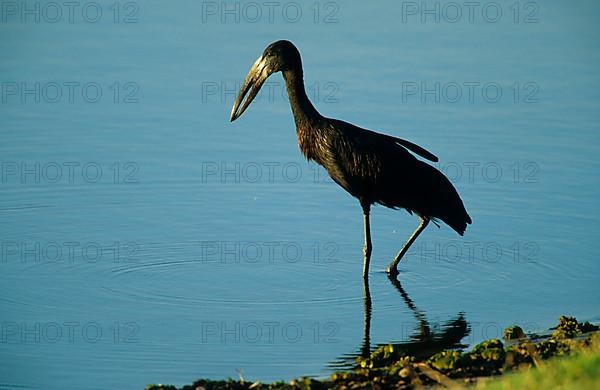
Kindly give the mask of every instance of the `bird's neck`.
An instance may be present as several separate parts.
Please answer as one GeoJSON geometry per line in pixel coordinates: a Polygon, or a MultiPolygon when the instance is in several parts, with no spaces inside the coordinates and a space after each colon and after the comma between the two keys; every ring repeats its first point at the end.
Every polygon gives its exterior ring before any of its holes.
{"type": "Polygon", "coordinates": [[[290,103],[295,121],[299,147],[306,158],[310,160],[315,160],[320,163],[318,150],[318,146],[320,135],[320,129],[324,119],[312,104],[306,94],[304,86],[302,70],[301,68],[294,70],[287,70],[283,72],[290,103]]]}
{"type": "Polygon", "coordinates": [[[303,76],[303,72],[301,68],[282,71],[286,86],[286,87],[295,122],[298,129],[302,127],[311,127],[314,123],[322,118],[307,96],[304,85],[303,76]]]}

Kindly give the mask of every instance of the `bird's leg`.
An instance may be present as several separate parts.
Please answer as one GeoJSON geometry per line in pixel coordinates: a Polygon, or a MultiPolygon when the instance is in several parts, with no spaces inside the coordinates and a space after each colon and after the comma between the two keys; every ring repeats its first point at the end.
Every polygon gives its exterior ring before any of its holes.
{"type": "Polygon", "coordinates": [[[370,205],[363,205],[364,221],[364,234],[365,238],[364,253],[363,278],[368,278],[368,273],[371,255],[372,249],[371,237],[370,230],[370,205]]]}
{"type": "Polygon", "coordinates": [[[394,276],[398,275],[397,267],[402,258],[419,235],[426,227],[431,219],[424,217],[420,217],[420,224],[413,233],[397,255],[392,263],[388,266],[387,273],[390,275],[394,276]]]}
{"type": "Polygon", "coordinates": [[[369,287],[369,282],[368,278],[364,278],[363,281],[364,295],[363,299],[364,307],[364,325],[363,342],[361,348],[361,356],[365,358],[369,357],[371,353],[370,344],[370,334],[371,322],[372,304],[371,297],[369,287]]]}

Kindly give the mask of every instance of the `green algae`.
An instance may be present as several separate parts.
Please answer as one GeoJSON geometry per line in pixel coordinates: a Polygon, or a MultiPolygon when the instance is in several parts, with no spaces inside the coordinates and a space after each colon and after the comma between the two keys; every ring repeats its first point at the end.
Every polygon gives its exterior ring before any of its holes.
{"type": "Polygon", "coordinates": [[[503,333],[503,339],[508,341],[509,340],[516,340],[525,338],[526,336],[523,330],[520,326],[517,325],[506,328],[503,333]]]}
{"type": "Polygon", "coordinates": [[[588,322],[580,323],[573,317],[561,316],[558,325],[552,334],[552,338],[557,339],[570,339],[578,336],[586,332],[594,331],[598,330],[598,326],[593,325],[588,322]]]}

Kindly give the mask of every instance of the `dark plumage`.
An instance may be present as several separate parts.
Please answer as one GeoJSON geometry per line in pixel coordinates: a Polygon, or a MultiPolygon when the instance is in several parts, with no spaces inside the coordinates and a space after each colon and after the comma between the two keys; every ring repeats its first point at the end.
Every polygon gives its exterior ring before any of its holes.
{"type": "Polygon", "coordinates": [[[307,159],[312,160],[325,167],[332,179],[361,202],[365,219],[365,254],[364,275],[367,275],[371,249],[369,214],[371,205],[377,203],[392,208],[403,208],[420,216],[421,223],[390,266],[387,272],[397,274],[397,264],[421,231],[425,228],[430,220],[442,220],[462,236],[468,224],[472,222],[455,188],[440,171],[415,157],[411,152],[437,163],[437,157],[424,149],[408,141],[361,128],[346,122],[321,116],[311,103],[306,94],[303,81],[303,71],[299,52],[291,42],[283,40],[269,45],[250,71],[232,109],[231,120],[237,119],[246,109],[268,76],[275,72],[282,71],[294,117],[300,149],[307,159]],[[248,96],[240,108],[243,98],[249,92],[248,96]]]}

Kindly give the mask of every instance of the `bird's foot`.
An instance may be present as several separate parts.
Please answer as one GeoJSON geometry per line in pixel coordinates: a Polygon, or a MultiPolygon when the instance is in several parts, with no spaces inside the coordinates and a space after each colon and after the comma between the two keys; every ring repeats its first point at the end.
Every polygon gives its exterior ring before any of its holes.
{"type": "Polygon", "coordinates": [[[391,266],[390,264],[386,270],[386,271],[389,277],[396,278],[399,274],[399,273],[396,266],[391,264],[391,266]]]}

